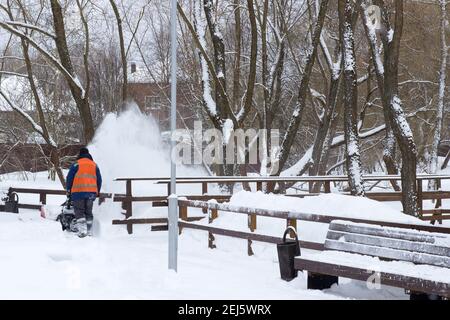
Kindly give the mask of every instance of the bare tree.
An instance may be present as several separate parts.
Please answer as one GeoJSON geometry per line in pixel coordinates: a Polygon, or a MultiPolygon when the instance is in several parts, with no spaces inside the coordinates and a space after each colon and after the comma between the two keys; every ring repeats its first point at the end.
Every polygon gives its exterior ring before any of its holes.
{"type": "MultiPolygon", "coordinates": [[[[378,86],[377,86],[381,97],[384,97],[384,88],[385,74],[381,54],[381,49],[378,45],[377,40],[377,36],[375,28],[375,24],[371,22],[368,10],[369,6],[366,0],[361,3],[361,15],[371,54],[371,60],[374,66],[378,86]]],[[[388,111],[390,107],[387,105],[388,99],[382,99],[384,114],[384,118],[386,125],[386,133],[384,141],[383,158],[388,174],[397,174],[398,170],[395,162],[396,142],[389,118],[390,116],[388,111]]],[[[387,19],[387,14],[386,9],[383,5],[380,9],[383,14],[384,27],[381,32],[382,33],[383,47],[388,45],[389,41],[389,37],[388,33],[391,29],[389,19],[387,19]]],[[[398,192],[400,189],[395,181],[391,181],[393,188],[398,192]]]]}
{"type": "MultiPolygon", "coordinates": [[[[388,26],[389,17],[384,13],[382,19],[386,33],[382,38],[384,51],[384,82],[382,99],[389,122],[397,141],[402,157],[402,166],[401,170],[402,178],[402,201],[404,213],[415,216],[419,216],[419,210],[417,198],[417,184],[416,179],[417,157],[417,150],[412,132],[403,110],[402,102],[399,96],[399,89],[398,72],[399,64],[400,46],[403,30],[403,0],[395,0],[395,10],[393,30],[388,26]]],[[[376,0],[380,8],[385,8],[385,4],[383,0],[376,0]]],[[[381,12],[387,12],[385,9],[381,12]]]]}
{"type": "MultiPolygon", "coordinates": [[[[34,76],[32,62],[29,53],[29,44],[21,37],[21,45],[27,73],[27,77],[34,101],[39,120],[39,125],[19,106],[18,106],[9,98],[7,94],[0,90],[0,94],[10,107],[21,115],[44,140],[50,149],[50,162],[62,185],[65,189],[65,178],[61,168],[60,158],[58,146],[48,130],[44,113],[44,109],[34,76]]],[[[7,7],[3,6],[2,7],[9,17],[11,21],[14,21],[14,17],[11,11],[10,3],[8,0],[7,7]]],[[[17,1],[24,20],[27,24],[27,13],[24,7],[20,1],[17,1]]],[[[32,28],[30,31],[30,37],[33,32],[32,28]]]]}
{"type": "Polygon", "coordinates": [[[284,167],[286,163],[300,125],[303,113],[306,107],[306,102],[312,70],[316,59],[318,46],[320,42],[321,35],[328,6],[328,0],[322,0],[316,22],[314,28],[311,45],[309,51],[309,53],[306,58],[303,74],[300,84],[298,94],[297,104],[292,115],[292,119],[285,134],[281,145],[281,149],[279,155],[278,172],[275,174],[279,175],[284,167]]]}
{"type": "Polygon", "coordinates": [[[63,75],[70,89],[73,98],[75,102],[80,115],[81,122],[83,126],[84,141],[87,143],[93,138],[95,131],[89,103],[89,90],[82,85],[76,73],[68,47],[62,8],[58,0],[51,0],[51,8],[53,19],[53,23],[55,34],[52,34],[41,28],[35,25],[22,23],[16,24],[12,22],[4,21],[0,21],[0,27],[14,35],[19,37],[28,43],[33,47],[54,67],[63,75]],[[22,28],[34,30],[48,37],[53,40],[58,52],[59,60],[43,46],[36,41],[29,35],[19,29],[22,28]]]}
{"type": "Polygon", "coordinates": [[[122,99],[123,101],[127,101],[128,97],[127,89],[128,85],[127,64],[127,56],[125,47],[123,29],[121,16],[117,6],[114,0],[109,0],[111,6],[114,12],[117,24],[120,47],[122,66],[123,81],[122,86],[122,99]]]}

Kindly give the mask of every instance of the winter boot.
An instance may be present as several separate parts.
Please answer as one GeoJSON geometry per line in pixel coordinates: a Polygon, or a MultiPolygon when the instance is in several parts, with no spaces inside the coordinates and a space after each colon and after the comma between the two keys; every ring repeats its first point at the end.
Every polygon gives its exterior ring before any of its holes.
{"type": "Polygon", "coordinates": [[[87,228],[87,235],[89,236],[93,236],[93,229],[92,231],[93,224],[93,220],[86,220],[87,228]]]}
{"type": "Polygon", "coordinates": [[[86,220],[85,218],[81,218],[77,220],[77,221],[78,236],[81,238],[85,237],[87,234],[87,225],[86,220]]]}

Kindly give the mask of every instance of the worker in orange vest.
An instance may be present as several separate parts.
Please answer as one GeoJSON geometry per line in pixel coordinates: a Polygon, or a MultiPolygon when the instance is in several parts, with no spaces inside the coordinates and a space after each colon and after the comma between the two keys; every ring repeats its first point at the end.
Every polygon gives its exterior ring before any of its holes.
{"type": "Polygon", "coordinates": [[[100,192],[102,184],[102,178],[99,168],[93,159],[87,148],[84,147],[80,149],[77,161],[71,166],[66,180],[67,184],[67,190],[68,196],[71,200],[74,208],[75,217],[77,220],[78,237],[92,236],[93,216],[93,204],[100,192]]]}

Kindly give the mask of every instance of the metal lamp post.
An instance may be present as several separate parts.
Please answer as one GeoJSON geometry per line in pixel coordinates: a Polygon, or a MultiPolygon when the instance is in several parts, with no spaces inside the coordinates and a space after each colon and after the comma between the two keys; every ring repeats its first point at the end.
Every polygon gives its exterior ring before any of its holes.
{"type": "Polygon", "coordinates": [[[169,209],[169,233],[169,244],[168,267],[177,272],[178,231],[178,217],[177,213],[178,201],[176,193],[176,164],[173,158],[173,151],[175,148],[175,141],[173,138],[175,129],[176,131],[176,107],[177,95],[176,97],[177,89],[177,0],[171,0],[171,24],[170,22],[171,29],[170,33],[171,37],[171,122],[171,146],[170,150],[171,164],[171,171],[170,194],[168,201],[169,209]]]}

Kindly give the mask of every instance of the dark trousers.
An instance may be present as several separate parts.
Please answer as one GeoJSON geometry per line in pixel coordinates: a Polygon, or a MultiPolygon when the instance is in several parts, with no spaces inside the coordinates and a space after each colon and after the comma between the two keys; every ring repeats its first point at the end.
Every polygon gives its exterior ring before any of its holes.
{"type": "Polygon", "coordinates": [[[79,200],[74,200],[73,203],[74,211],[76,219],[78,219],[85,218],[87,222],[88,221],[93,221],[93,212],[92,212],[94,200],[90,199],[81,199],[79,200]]]}

